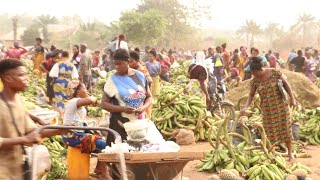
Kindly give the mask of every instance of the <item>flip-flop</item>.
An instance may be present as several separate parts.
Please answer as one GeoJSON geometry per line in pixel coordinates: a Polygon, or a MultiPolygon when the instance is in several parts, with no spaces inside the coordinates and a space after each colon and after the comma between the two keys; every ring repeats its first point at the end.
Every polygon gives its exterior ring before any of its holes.
{"type": "Polygon", "coordinates": [[[99,178],[101,174],[102,173],[93,173],[93,172],[88,175],[95,178],[98,178],[99,180],[99,178]]]}

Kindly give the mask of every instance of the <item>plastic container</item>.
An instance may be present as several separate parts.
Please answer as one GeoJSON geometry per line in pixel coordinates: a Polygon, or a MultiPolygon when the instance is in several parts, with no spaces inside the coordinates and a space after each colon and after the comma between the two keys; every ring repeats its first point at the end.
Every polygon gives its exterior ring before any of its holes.
{"type": "Polygon", "coordinates": [[[67,163],[68,175],[68,179],[71,180],[87,180],[89,179],[90,159],[90,155],[86,153],[81,153],[80,149],[74,148],[69,146],[68,149],[67,163]]]}

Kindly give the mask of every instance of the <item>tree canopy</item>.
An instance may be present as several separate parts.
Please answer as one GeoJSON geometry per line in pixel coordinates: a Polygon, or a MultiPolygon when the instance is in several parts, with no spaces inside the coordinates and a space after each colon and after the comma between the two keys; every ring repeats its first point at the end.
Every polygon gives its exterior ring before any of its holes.
{"type": "Polygon", "coordinates": [[[142,13],[136,12],[125,12],[121,17],[119,23],[122,32],[126,34],[127,38],[131,41],[135,43],[139,43],[148,44],[154,46],[158,44],[160,39],[164,38],[167,25],[167,22],[163,15],[157,10],[155,10],[151,9],[142,13]]]}

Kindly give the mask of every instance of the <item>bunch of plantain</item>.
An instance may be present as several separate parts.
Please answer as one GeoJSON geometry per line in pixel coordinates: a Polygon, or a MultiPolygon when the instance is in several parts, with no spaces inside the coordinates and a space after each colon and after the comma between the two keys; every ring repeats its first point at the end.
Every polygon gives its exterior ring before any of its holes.
{"type": "Polygon", "coordinates": [[[270,179],[281,180],[288,174],[292,174],[292,169],[287,166],[285,160],[281,154],[276,152],[269,141],[266,135],[261,123],[255,123],[254,126],[261,135],[261,139],[258,143],[259,147],[252,144],[252,138],[249,130],[243,122],[242,124],[244,132],[243,135],[233,132],[228,132],[228,120],[226,119],[220,121],[218,127],[209,128],[209,136],[214,138],[209,138],[209,141],[213,148],[214,149],[206,152],[205,159],[197,167],[199,171],[219,172],[224,169],[230,170],[235,169],[240,173],[240,175],[249,179],[259,179],[268,180],[270,179]],[[236,146],[231,143],[234,137],[240,138],[244,141],[236,146]]]}
{"type": "Polygon", "coordinates": [[[101,107],[88,106],[86,107],[87,109],[87,115],[91,117],[102,117],[102,111],[101,107]]]}
{"type": "Polygon", "coordinates": [[[66,161],[67,150],[61,136],[57,135],[58,136],[53,136],[44,140],[44,141],[42,144],[46,146],[48,148],[50,155],[51,164],[51,168],[49,172],[48,177],[49,180],[58,179],[63,179],[67,178],[67,166],[65,161],[66,161]]]}
{"type": "Polygon", "coordinates": [[[171,80],[172,81],[176,82],[179,81],[184,81],[189,79],[187,79],[188,75],[188,70],[191,62],[189,59],[188,61],[182,60],[184,61],[180,61],[179,64],[180,66],[177,68],[173,69],[171,75],[172,75],[171,80]]]}
{"type": "Polygon", "coordinates": [[[196,141],[201,140],[206,140],[208,133],[208,129],[215,123],[220,119],[216,116],[212,116],[210,112],[207,112],[206,107],[205,101],[199,96],[192,94],[188,94],[184,92],[188,85],[173,85],[166,83],[162,87],[159,95],[157,99],[153,104],[153,108],[151,118],[154,122],[162,134],[166,137],[170,137],[175,129],[179,129],[181,128],[188,129],[194,131],[196,141]]]}
{"type": "Polygon", "coordinates": [[[320,143],[320,107],[317,108],[312,110],[306,110],[307,120],[304,121],[300,127],[300,129],[299,136],[301,140],[304,140],[308,142],[309,144],[314,145],[319,145],[320,143]]]}
{"type": "Polygon", "coordinates": [[[292,172],[299,169],[304,169],[307,173],[311,173],[312,172],[310,168],[308,166],[304,165],[299,162],[295,163],[293,163],[290,167],[290,169],[292,172]]]}

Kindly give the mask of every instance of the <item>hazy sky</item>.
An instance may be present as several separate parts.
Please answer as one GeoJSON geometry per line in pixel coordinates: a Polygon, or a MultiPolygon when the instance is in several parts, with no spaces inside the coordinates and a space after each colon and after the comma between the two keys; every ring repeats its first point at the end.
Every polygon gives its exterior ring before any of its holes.
{"type": "MultiPolygon", "coordinates": [[[[293,24],[298,18],[299,14],[308,13],[320,19],[320,0],[197,0],[207,4],[212,4],[212,15],[213,19],[209,21],[203,21],[202,23],[204,27],[212,27],[220,29],[236,29],[248,19],[253,19],[263,26],[264,26],[271,21],[276,22],[286,27],[293,24]]],[[[27,13],[32,15],[49,14],[57,16],[70,15],[77,14],[88,19],[95,17],[107,23],[116,20],[120,17],[122,11],[136,8],[141,1],[142,0],[34,0],[10,1],[0,0],[4,2],[0,5],[0,13],[5,13],[16,14],[27,13]]],[[[188,4],[188,0],[181,0],[183,3],[188,4]]]]}

